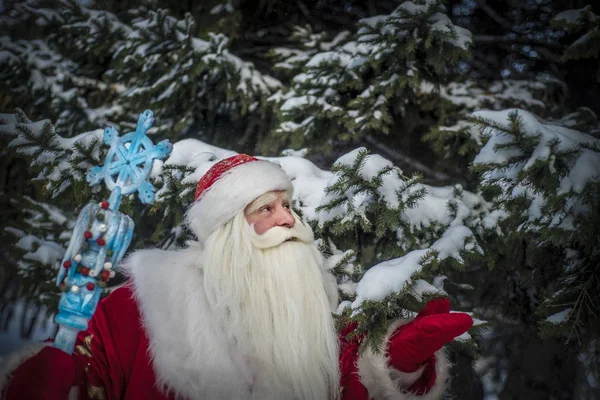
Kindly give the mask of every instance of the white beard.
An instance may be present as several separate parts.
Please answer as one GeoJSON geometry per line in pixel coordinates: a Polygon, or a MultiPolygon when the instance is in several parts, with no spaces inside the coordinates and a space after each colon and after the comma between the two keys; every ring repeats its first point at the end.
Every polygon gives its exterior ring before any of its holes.
{"type": "Polygon", "coordinates": [[[276,227],[259,236],[241,213],[211,236],[207,241],[202,258],[203,280],[206,296],[213,312],[236,349],[248,359],[251,367],[268,380],[269,390],[282,399],[320,400],[337,398],[339,391],[339,376],[338,341],[331,312],[337,297],[337,288],[329,282],[323,267],[323,258],[313,242],[312,230],[297,218],[293,228],[276,227]]]}

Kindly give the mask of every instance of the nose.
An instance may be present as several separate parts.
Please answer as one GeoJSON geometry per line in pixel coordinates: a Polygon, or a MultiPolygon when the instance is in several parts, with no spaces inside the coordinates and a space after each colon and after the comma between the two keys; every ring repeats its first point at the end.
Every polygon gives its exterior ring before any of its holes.
{"type": "Polygon", "coordinates": [[[293,227],[295,223],[295,219],[288,208],[280,207],[278,209],[277,222],[277,226],[284,226],[289,228],[293,227]]]}

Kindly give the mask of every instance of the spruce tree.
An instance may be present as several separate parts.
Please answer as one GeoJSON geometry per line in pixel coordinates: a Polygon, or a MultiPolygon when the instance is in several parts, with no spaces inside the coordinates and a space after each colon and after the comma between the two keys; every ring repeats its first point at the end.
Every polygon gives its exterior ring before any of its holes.
{"type": "Polygon", "coordinates": [[[310,57],[292,83],[290,91],[277,98],[281,104],[280,109],[282,122],[276,131],[276,139],[294,148],[302,147],[309,142],[317,150],[331,153],[335,146],[358,143],[361,138],[393,133],[396,138],[387,142],[397,144],[410,142],[410,136],[418,134],[419,127],[414,124],[414,115],[421,106],[419,100],[422,85],[431,85],[435,87],[450,80],[457,72],[458,63],[465,61],[469,55],[470,32],[453,24],[447,16],[441,2],[407,2],[398,6],[390,15],[379,15],[361,20],[352,35],[339,34],[328,43],[320,44],[323,50],[315,53],[315,37],[305,34],[305,46],[311,50],[300,55],[296,52],[280,51],[280,55],[288,56],[277,65],[297,66],[301,60],[310,57]],[[329,132],[326,137],[321,136],[322,131],[329,132]]]}
{"type": "Polygon", "coordinates": [[[594,398],[592,381],[575,380],[575,367],[585,376],[597,377],[598,236],[598,143],[600,128],[593,93],[598,84],[598,13],[593,5],[574,10],[572,2],[529,1],[509,5],[500,1],[472,2],[408,1],[341,4],[307,0],[297,4],[214,1],[192,5],[162,0],[133,5],[119,2],[86,3],[72,0],[3,2],[0,72],[0,112],[17,112],[0,115],[2,165],[10,167],[1,186],[4,219],[1,254],[7,261],[0,283],[7,291],[1,307],[4,321],[17,294],[15,280],[21,284],[19,294],[52,311],[57,298],[53,276],[60,248],[64,248],[73,218],[84,203],[106,197],[102,189],[91,190],[83,179],[90,165],[100,165],[107,150],[100,139],[101,129],[108,125],[127,133],[141,110],[151,107],[157,117],[151,139],[169,138],[175,145],[170,159],[157,163],[151,178],[157,188],[156,201],[147,208],[125,198],[123,208],[136,220],[136,235],[130,248],[184,246],[192,237],[181,223],[199,177],[215,162],[237,151],[273,157],[295,180],[294,206],[314,228],[330,269],[337,277],[342,300],[337,313],[339,325],[355,319],[369,338],[364,346],[377,346],[391,318],[411,317],[431,297],[450,296],[454,309],[473,313],[477,326],[452,344],[456,371],[452,392],[457,398],[473,398],[471,360],[477,358],[476,368],[487,396],[571,398],[575,392],[594,398]]]}

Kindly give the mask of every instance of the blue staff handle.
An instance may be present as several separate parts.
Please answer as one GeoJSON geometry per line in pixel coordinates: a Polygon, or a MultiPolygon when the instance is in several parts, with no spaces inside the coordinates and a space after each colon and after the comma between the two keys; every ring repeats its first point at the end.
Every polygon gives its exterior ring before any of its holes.
{"type": "Polygon", "coordinates": [[[165,139],[155,146],[146,134],[152,125],[154,119],[152,111],[146,110],[140,115],[136,130],[120,137],[115,128],[109,127],[104,130],[104,141],[110,148],[103,166],[95,166],[88,172],[87,180],[91,187],[104,181],[111,192],[110,198],[99,203],[89,202],[79,214],[70,242],[58,273],[57,284],[63,293],[59,302],[59,311],[56,317],[59,329],[53,345],[71,355],[73,351],[78,332],[86,329],[97,307],[102,291],[113,276],[132,239],[135,224],[129,216],[118,211],[122,197],[137,192],[140,200],[146,205],[154,200],[155,187],[148,181],[154,159],[163,159],[171,153],[172,145],[165,139]]]}

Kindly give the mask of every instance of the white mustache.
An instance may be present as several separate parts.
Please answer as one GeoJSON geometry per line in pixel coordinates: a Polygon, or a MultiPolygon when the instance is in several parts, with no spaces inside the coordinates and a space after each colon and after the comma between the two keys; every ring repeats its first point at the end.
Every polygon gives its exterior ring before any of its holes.
{"type": "Polygon", "coordinates": [[[314,241],[313,231],[308,224],[304,224],[297,215],[293,213],[295,220],[294,226],[290,228],[277,226],[270,229],[261,235],[258,235],[254,230],[254,226],[247,224],[248,229],[247,233],[253,246],[259,249],[266,249],[278,246],[285,242],[302,242],[310,244],[314,241]]]}

